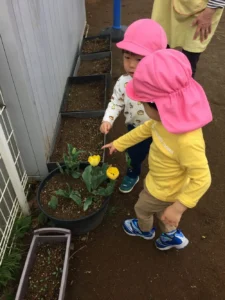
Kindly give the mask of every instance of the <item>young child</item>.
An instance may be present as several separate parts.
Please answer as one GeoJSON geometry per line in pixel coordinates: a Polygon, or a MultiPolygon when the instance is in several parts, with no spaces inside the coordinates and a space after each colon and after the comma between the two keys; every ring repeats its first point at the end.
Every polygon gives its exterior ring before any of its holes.
{"type": "Polygon", "coordinates": [[[137,218],[124,221],[123,228],[128,235],[142,237],[146,239],[153,239],[156,231],[153,227],[153,213],[159,220],[159,224],[163,233],[156,241],[156,247],[161,250],[167,250],[174,247],[178,249],[184,248],[189,241],[177,227],[184,212],[189,208],[193,208],[211,185],[211,176],[205,152],[205,145],[202,131],[202,127],[212,121],[212,114],[204,90],[192,77],[192,72],[190,64],[184,54],[175,50],[159,50],[142,60],[138,66],[133,79],[128,83],[126,90],[129,97],[134,100],[143,102],[146,113],[152,119],[104,147],[110,149],[111,154],[116,150],[123,151],[141,141],[152,136],[153,140],[149,155],[149,171],[145,180],[144,188],[140,195],[135,207],[137,218]]]}
{"type": "MultiPolygon", "coordinates": [[[[127,84],[132,78],[138,64],[142,58],[160,49],[165,49],[167,45],[167,39],[164,31],[161,26],[151,19],[141,19],[131,24],[128,28],[125,34],[124,39],[122,42],[117,43],[117,47],[123,49],[123,62],[126,75],[122,75],[118,80],[114,88],[113,94],[106,110],[100,129],[102,133],[107,134],[112,127],[115,120],[123,109],[124,110],[125,122],[129,131],[133,130],[136,127],[148,120],[149,118],[145,111],[142,103],[133,101],[127,96],[125,88],[127,84]]],[[[130,166],[119,188],[122,193],[129,193],[134,187],[139,180],[139,176],[141,171],[141,165],[148,153],[152,138],[147,138],[147,139],[127,149],[130,159],[130,166]]]]}

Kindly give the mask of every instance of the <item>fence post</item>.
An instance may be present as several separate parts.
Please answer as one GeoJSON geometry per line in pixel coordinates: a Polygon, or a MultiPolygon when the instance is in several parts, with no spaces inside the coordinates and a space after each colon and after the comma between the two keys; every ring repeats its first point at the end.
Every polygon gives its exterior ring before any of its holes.
{"type": "Polygon", "coordinates": [[[127,26],[125,26],[121,25],[121,0],[114,0],[113,3],[113,25],[112,27],[108,27],[104,29],[101,31],[101,35],[110,34],[112,42],[118,42],[122,40],[124,36],[124,34],[127,28],[127,26]]]}
{"type": "Polygon", "coordinates": [[[15,191],[17,197],[23,214],[25,215],[29,215],[30,213],[29,207],[27,201],[23,187],[20,181],[20,179],[10,151],[1,123],[0,126],[0,153],[2,157],[7,171],[13,187],[15,191]]]}

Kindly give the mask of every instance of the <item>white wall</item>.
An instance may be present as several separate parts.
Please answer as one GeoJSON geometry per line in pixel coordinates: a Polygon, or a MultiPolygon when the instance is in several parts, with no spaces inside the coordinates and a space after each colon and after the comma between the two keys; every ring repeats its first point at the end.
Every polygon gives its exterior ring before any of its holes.
{"type": "Polygon", "coordinates": [[[23,159],[29,176],[43,176],[47,173],[46,162],[49,154],[67,77],[71,74],[73,64],[81,42],[86,20],[85,11],[85,0],[0,0],[0,84],[4,97],[15,131],[23,159]]]}

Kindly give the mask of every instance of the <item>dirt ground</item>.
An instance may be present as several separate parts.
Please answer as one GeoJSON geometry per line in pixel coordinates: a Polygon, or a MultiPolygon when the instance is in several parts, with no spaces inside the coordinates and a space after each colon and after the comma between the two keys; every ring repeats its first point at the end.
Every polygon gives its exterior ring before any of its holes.
{"type": "MultiPolygon", "coordinates": [[[[214,121],[204,129],[208,157],[213,179],[211,188],[195,209],[186,212],[180,226],[190,241],[189,247],[181,251],[161,252],[155,248],[153,242],[127,236],[123,231],[121,227],[123,220],[134,216],[133,207],[142,188],[144,178],[147,172],[147,161],[143,168],[142,179],[131,194],[123,195],[116,191],[113,197],[106,217],[102,225],[89,235],[74,240],[75,251],[79,250],[70,261],[70,269],[67,288],[66,300],[126,300],[130,299],[143,300],[194,300],[201,299],[208,300],[225,300],[225,253],[224,249],[225,241],[224,233],[225,229],[225,138],[225,86],[224,82],[225,58],[225,35],[224,31],[225,19],[225,13],[216,34],[207,50],[202,56],[198,67],[196,79],[204,86],[210,102],[214,117],[214,121]]],[[[89,35],[96,34],[104,27],[111,25],[112,15],[112,0],[86,0],[87,19],[90,26],[89,35]]],[[[139,18],[150,17],[153,1],[141,0],[123,0],[122,5],[122,23],[127,25],[139,18]]],[[[121,52],[113,45],[113,83],[123,73],[121,52]]],[[[109,139],[112,140],[125,132],[124,120],[121,116],[116,122],[109,139]]],[[[121,180],[125,170],[125,160],[123,154],[117,154],[109,160],[121,169],[121,180]]]]}

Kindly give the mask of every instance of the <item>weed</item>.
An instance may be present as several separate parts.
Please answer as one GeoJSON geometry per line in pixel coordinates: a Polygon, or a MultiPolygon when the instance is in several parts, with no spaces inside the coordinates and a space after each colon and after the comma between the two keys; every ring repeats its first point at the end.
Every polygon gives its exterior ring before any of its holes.
{"type": "Polygon", "coordinates": [[[40,214],[38,216],[38,224],[41,225],[45,225],[48,221],[48,217],[42,212],[40,212],[40,214]]]}
{"type": "MultiPolygon", "coordinates": [[[[23,251],[22,247],[21,240],[29,230],[31,225],[31,218],[30,216],[26,217],[22,216],[22,217],[17,218],[14,224],[9,242],[10,246],[13,242],[13,246],[11,249],[9,246],[8,250],[5,255],[2,263],[0,267],[0,289],[4,289],[7,285],[9,281],[14,280],[17,278],[20,268],[20,262],[22,257],[23,251]]],[[[8,296],[9,298],[10,300],[10,296],[8,296]]]]}
{"type": "Polygon", "coordinates": [[[117,214],[118,210],[118,207],[114,206],[111,206],[108,210],[108,214],[109,216],[113,216],[117,214]]]}

